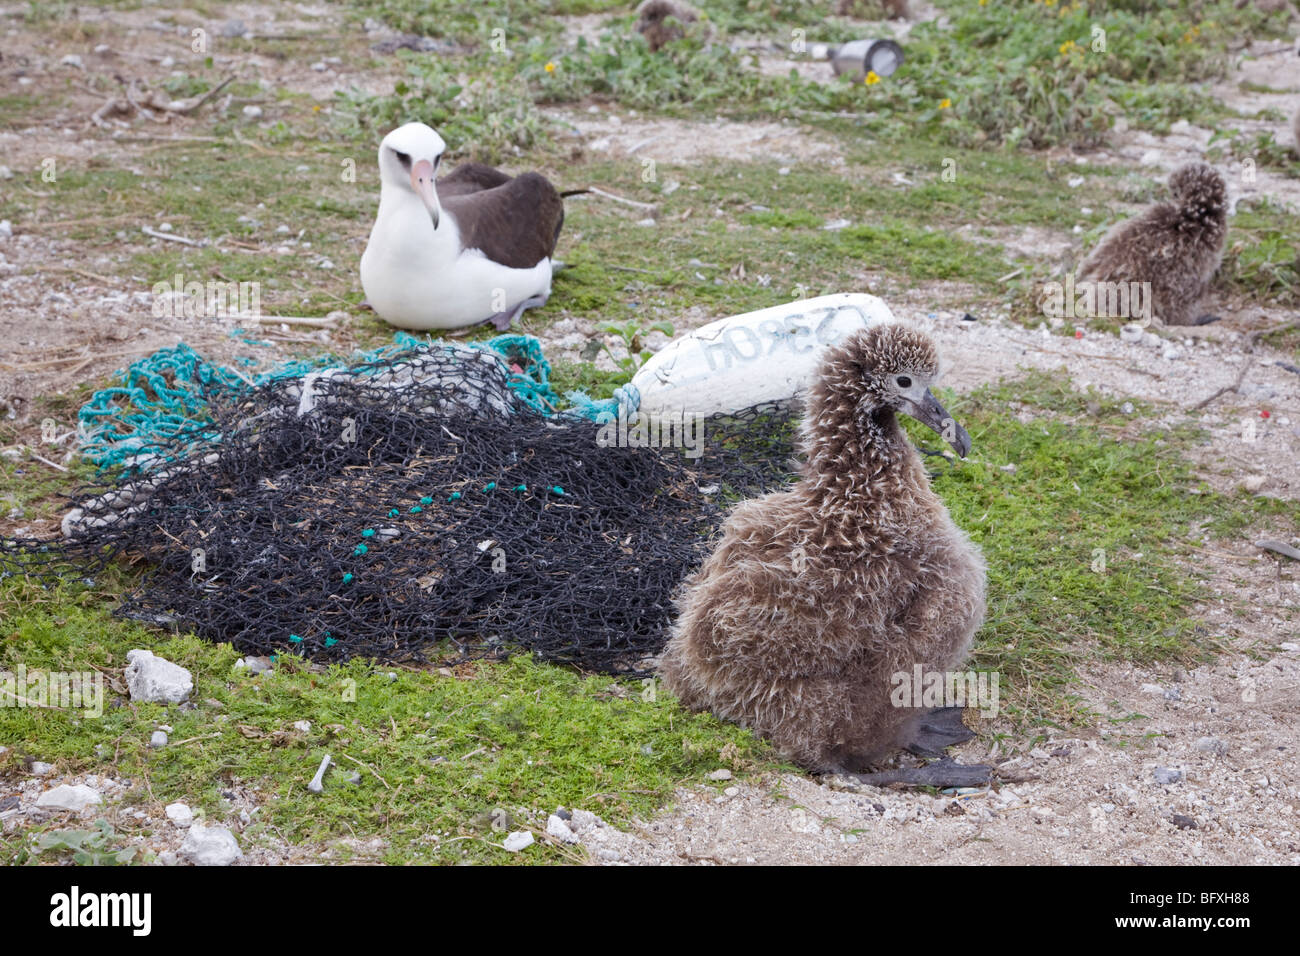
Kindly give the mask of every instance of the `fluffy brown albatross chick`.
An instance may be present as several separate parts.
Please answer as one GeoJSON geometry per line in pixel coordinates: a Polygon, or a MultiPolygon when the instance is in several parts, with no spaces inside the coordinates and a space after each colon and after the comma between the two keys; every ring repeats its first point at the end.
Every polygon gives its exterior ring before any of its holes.
{"type": "Polygon", "coordinates": [[[680,0],[644,0],[634,11],[640,16],[633,29],[645,37],[651,51],[656,52],[669,42],[683,38],[686,34],[686,27],[698,22],[700,14],[693,6],[680,0]]]}
{"type": "Polygon", "coordinates": [[[951,419],[929,390],[940,372],[937,351],[928,336],[904,325],[886,324],[864,330],[828,351],[810,395],[802,434],[807,465],[791,489],[740,503],[727,518],[714,551],[687,585],[674,631],[661,660],[662,681],[689,709],[708,710],[768,738],[783,756],[813,771],[858,771],[910,742],[923,713],[891,705],[892,674],[950,670],[963,661],[985,612],[985,568],[979,551],[957,527],[930,486],[920,458],[895,418],[901,411],[940,433],[963,458],[970,448],[970,436],[951,419]]]}
{"type": "Polygon", "coordinates": [[[1130,283],[1150,282],[1155,315],[1167,325],[1200,325],[1217,320],[1216,316],[1200,313],[1197,308],[1221,262],[1225,239],[1228,204],[1226,183],[1221,175],[1210,165],[1198,161],[1181,167],[1169,176],[1170,202],[1156,203],[1141,214],[1112,228],[1077,272],[1079,281],[1130,283]]]}

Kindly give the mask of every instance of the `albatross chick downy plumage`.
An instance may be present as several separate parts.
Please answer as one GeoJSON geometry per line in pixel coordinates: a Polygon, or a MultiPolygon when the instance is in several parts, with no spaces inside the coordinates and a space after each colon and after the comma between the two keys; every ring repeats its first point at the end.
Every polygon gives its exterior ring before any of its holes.
{"type": "Polygon", "coordinates": [[[890,702],[896,674],[950,671],[964,660],[985,611],[985,568],[979,551],[957,527],[930,485],[920,458],[895,417],[901,411],[940,433],[963,458],[971,446],[968,433],[951,419],[929,389],[940,373],[937,351],[927,335],[901,324],[882,324],[857,333],[827,352],[810,395],[802,436],[807,461],[801,477],[790,489],[738,504],[726,520],[714,550],[686,587],[674,631],[661,660],[661,679],[684,705],[740,724],[769,739],[783,756],[815,772],[857,772],[904,746],[937,757],[942,747],[973,736],[960,725],[960,710],[948,709],[948,728],[930,726],[934,715],[890,702]]]}
{"type": "Polygon", "coordinates": [[[1225,180],[1214,168],[1203,162],[1192,162],[1172,172],[1169,181],[1170,202],[1156,203],[1134,218],[1119,223],[1108,232],[1079,269],[1078,282],[1149,283],[1155,314],[1165,325],[1202,325],[1216,320],[1216,316],[1200,313],[1198,308],[1221,261],[1227,229],[1228,196],[1225,180]]]}
{"type": "Polygon", "coordinates": [[[543,305],[551,292],[552,258],[564,218],[562,196],[544,176],[532,172],[513,177],[483,164],[465,163],[435,182],[446,143],[425,123],[409,123],[387,134],[379,148],[381,187],[379,211],[360,265],[361,280],[368,302],[387,323],[406,329],[453,329],[490,321],[500,330],[506,330],[525,308],[543,305]]]}

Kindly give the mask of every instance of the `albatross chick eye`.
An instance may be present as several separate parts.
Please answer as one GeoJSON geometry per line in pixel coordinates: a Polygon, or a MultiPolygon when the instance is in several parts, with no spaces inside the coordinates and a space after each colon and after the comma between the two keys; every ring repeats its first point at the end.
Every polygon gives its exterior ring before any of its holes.
{"type": "Polygon", "coordinates": [[[895,381],[899,387],[905,389],[910,388],[912,384],[912,380],[907,376],[898,376],[895,381]]]}

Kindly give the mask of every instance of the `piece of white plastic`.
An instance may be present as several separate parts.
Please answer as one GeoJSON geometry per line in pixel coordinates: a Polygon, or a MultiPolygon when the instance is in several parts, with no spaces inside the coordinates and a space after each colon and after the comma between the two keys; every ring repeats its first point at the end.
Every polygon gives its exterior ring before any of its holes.
{"type": "Polygon", "coordinates": [[[809,299],[717,320],[671,341],[639,368],[631,383],[640,392],[640,413],[649,416],[733,413],[759,404],[789,401],[805,391],[815,376],[823,351],[860,329],[895,320],[888,306],[879,297],[858,293],[843,293],[809,299]]]}

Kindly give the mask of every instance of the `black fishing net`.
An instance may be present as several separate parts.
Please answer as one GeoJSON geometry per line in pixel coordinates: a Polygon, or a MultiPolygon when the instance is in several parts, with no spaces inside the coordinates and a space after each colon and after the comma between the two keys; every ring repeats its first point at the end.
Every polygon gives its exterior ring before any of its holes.
{"type": "Polygon", "coordinates": [[[117,478],[79,491],[59,542],[6,542],[0,558],[10,572],[71,565],[86,573],[123,560],[145,565],[141,585],[117,609],[121,615],[231,643],[244,654],[292,652],[323,662],[361,656],[387,661],[466,659],[528,650],[541,659],[607,672],[638,673],[666,641],[678,586],[703,558],[729,501],[763,492],[789,479],[792,463],[793,411],[769,408],[704,421],[700,447],[623,447],[592,421],[541,414],[508,387],[510,369],[488,351],[415,349],[380,361],[268,384],[233,395],[221,388],[208,397],[211,422],[175,434],[149,469],[122,470],[117,478]]]}

